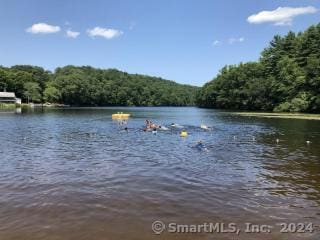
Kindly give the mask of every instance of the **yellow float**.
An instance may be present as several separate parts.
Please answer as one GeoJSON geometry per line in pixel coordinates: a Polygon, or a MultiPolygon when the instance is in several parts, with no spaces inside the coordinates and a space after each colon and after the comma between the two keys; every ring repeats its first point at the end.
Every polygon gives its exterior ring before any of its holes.
{"type": "Polygon", "coordinates": [[[188,136],[188,132],[186,130],[182,130],[180,133],[180,137],[187,137],[188,136]]]}
{"type": "Polygon", "coordinates": [[[115,119],[125,119],[130,117],[130,114],[119,112],[118,113],[112,114],[112,118],[115,119]]]}

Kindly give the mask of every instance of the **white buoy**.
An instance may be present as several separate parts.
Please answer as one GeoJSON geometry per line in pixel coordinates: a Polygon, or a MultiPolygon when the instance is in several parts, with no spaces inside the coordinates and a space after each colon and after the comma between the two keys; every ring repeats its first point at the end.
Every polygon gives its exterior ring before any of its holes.
{"type": "Polygon", "coordinates": [[[276,139],[276,143],[279,143],[280,140],[278,139],[276,139]]]}
{"type": "Polygon", "coordinates": [[[254,136],[253,135],[252,139],[254,142],[256,140],[254,136]]]}
{"type": "Polygon", "coordinates": [[[233,139],[236,140],[236,136],[233,136],[233,139]]]}
{"type": "Polygon", "coordinates": [[[305,142],[308,144],[310,144],[312,142],[308,140],[308,141],[305,142]]]}

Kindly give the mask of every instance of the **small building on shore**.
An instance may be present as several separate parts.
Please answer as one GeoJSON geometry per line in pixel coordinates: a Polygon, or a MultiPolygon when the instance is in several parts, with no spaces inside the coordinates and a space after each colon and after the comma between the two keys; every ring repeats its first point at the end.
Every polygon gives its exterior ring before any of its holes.
{"type": "Polygon", "coordinates": [[[8,104],[21,104],[21,99],[16,97],[15,94],[16,93],[10,92],[0,92],[0,105],[1,103],[8,104]]]}

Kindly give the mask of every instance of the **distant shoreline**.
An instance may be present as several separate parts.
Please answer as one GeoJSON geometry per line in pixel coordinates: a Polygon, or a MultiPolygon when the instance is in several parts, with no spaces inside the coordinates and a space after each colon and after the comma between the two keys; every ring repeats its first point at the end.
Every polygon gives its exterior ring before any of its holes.
{"type": "Polygon", "coordinates": [[[105,108],[103,107],[110,108],[133,108],[138,107],[136,108],[143,107],[182,107],[198,107],[194,105],[175,106],[171,105],[160,105],[162,106],[156,105],[134,105],[130,106],[116,105],[99,105],[95,106],[85,105],[73,105],[55,104],[48,105],[44,104],[36,104],[33,106],[37,107],[56,108],[56,107],[65,108],[100,108],[98,107],[105,108]]]}
{"type": "MultiPolygon", "coordinates": [[[[235,115],[245,117],[273,118],[284,119],[290,119],[313,120],[320,120],[320,114],[300,113],[289,113],[281,112],[277,113],[273,112],[247,112],[222,110],[216,109],[211,109],[223,114],[235,115]]],[[[49,109],[60,108],[64,109],[83,108],[83,109],[90,108],[144,108],[148,107],[163,108],[163,107],[168,108],[168,107],[173,108],[177,107],[178,108],[186,108],[190,107],[201,108],[193,105],[187,106],[130,106],[79,106],[75,105],[55,104],[28,104],[24,103],[20,105],[12,104],[1,104],[0,109],[4,109],[27,108],[45,108],[49,109]]]]}
{"type": "Polygon", "coordinates": [[[226,112],[226,113],[230,114],[239,115],[237,116],[252,117],[271,118],[292,119],[296,119],[311,120],[320,120],[320,114],[313,114],[295,113],[276,113],[258,112],[226,112]]]}

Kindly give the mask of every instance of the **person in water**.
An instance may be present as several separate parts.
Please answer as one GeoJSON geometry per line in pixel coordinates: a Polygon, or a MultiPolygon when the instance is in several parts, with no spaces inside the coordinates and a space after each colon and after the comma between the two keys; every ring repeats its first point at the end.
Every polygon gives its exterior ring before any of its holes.
{"type": "Polygon", "coordinates": [[[202,141],[203,140],[199,140],[196,145],[196,147],[200,148],[204,147],[204,145],[202,141]]]}
{"type": "Polygon", "coordinates": [[[196,148],[200,151],[208,151],[208,150],[205,146],[202,140],[199,140],[195,146],[195,148],[196,148]]]}
{"type": "Polygon", "coordinates": [[[145,122],[146,125],[144,131],[147,131],[151,129],[151,126],[152,122],[150,120],[146,119],[145,122]]]}
{"type": "Polygon", "coordinates": [[[152,132],[153,134],[157,134],[157,129],[155,128],[153,128],[152,132]]]}
{"type": "Polygon", "coordinates": [[[156,128],[156,129],[159,128],[160,128],[160,126],[156,124],[155,124],[151,121],[147,119],[145,120],[146,126],[146,130],[148,130],[156,128]]]}

